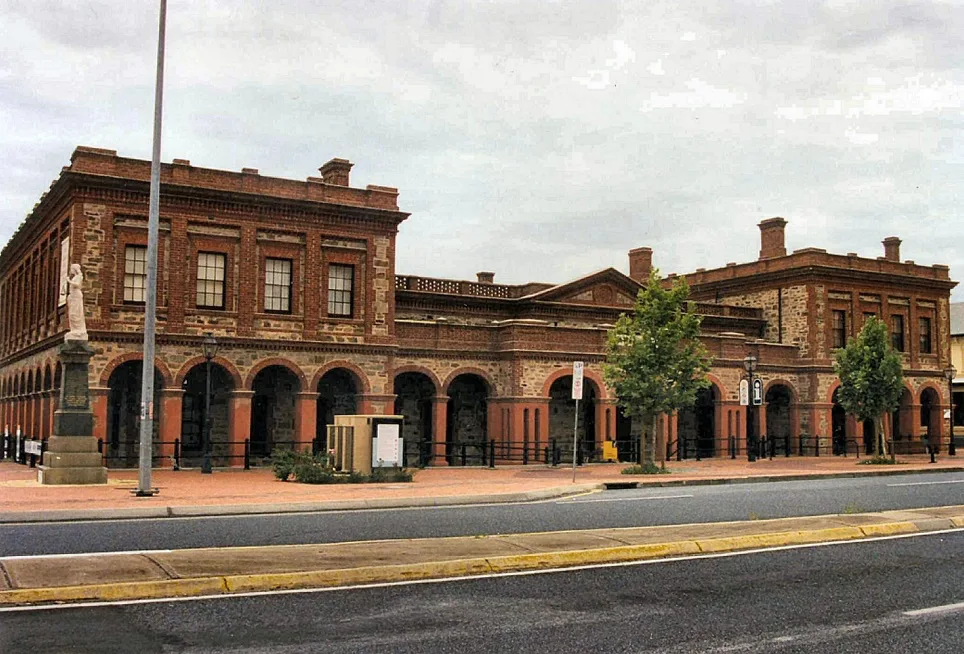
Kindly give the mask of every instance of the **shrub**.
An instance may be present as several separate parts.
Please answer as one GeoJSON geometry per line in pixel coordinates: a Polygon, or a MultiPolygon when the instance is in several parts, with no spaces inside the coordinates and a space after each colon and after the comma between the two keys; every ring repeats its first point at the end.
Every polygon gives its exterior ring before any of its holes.
{"type": "Polygon", "coordinates": [[[293,450],[288,449],[274,448],[271,454],[271,465],[274,476],[279,480],[283,481],[287,481],[293,472],[296,463],[297,455],[293,450]]]}
{"type": "Polygon", "coordinates": [[[337,479],[331,470],[311,462],[301,462],[294,465],[293,473],[296,480],[301,483],[314,484],[324,484],[337,483],[337,479]]]}
{"type": "Polygon", "coordinates": [[[858,462],[859,464],[868,465],[891,465],[903,463],[884,455],[877,455],[879,456],[874,456],[868,459],[864,459],[858,462]]]}
{"type": "Polygon", "coordinates": [[[669,474],[669,470],[651,463],[640,465],[636,465],[625,468],[621,471],[621,474],[633,475],[644,474],[669,474]]]}

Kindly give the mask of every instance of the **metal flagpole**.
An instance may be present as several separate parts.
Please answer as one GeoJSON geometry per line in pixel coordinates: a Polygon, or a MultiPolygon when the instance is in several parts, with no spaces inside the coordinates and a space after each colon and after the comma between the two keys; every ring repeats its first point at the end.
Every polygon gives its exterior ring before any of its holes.
{"type": "Polygon", "coordinates": [[[161,133],[166,10],[167,0],[160,0],[160,11],[156,74],[152,161],[151,172],[148,231],[147,266],[140,416],[139,481],[135,496],[152,496],[158,491],[151,487],[151,470],[153,449],[155,332],[156,318],[157,255],[158,243],[161,133]]]}

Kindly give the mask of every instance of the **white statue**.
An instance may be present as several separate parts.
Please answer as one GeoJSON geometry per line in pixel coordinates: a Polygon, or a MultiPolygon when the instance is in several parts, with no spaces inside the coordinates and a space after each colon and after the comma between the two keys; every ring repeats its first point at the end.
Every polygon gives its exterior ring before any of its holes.
{"type": "Polygon", "coordinates": [[[88,341],[84,312],[84,302],[82,290],[83,275],[79,264],[75,263],[70,266],[67,281],[67,310],[69,330],[65,336],[65,341],[77,340],[82,341],[88,341]]]}

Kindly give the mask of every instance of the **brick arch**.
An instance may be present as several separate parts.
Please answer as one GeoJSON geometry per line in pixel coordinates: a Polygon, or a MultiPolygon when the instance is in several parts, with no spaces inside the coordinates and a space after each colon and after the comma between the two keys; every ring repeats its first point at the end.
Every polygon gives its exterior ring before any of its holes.
{"type": "Polygon", "coordinates": [[[705,378],[710,381],[713,386],[715,386],[718,396],[717,401],[722,401],[726,399],[726,387],[720,379],[716,376],[710,373],[706,373],[705,378]]]}
{"type": "Polygon", "coordinates": [[[472,374],[480,377],[487,384],[487,396],[495,396],[496,386],[487,373],[480,369],[475,367],[463,367],[457,369],[448,375],[445,381],[442,385],[441,390],[441,395],[448,395],[451,383],[459,376],[466,374],[472,374]]]}
{"type": "Polygon", "coordinates": [[[287,359],[279,357],[272,357],[258,362],[248,373],[243,388],[246,390],[253,390],[253,383],[257,375],[263,370],[268,367],[277,365],[287,369],[296,376],[301,386],[300,390],[303,391],[308,388],[306,376],[299,366],[287,359]]]}
{"type": "Polygon", "coordinates": [[[799,393],[792,383],[784,378],[777,378],[766,383],[763,390],[763,397],[765,402],[767,392],[774,386],[785,386],[790,392],[790,397],[791,403],[798,403],[799,399],[799,393]]]}
{"type": "Polygon", "coordinates": [[[26,393],[31,394],[35,392],[35,381],[34,370],[30,369],[27,373],[27,380],[26,393]]]}
{"type": "Polygon", "coordinates": [[[43,377],[42,390],[51,390],[53,387],[53,380],[52,369],[49,361],[44,364],[43,369],[43,377]]]}
{"type": "Polygon", "coordinates": [[[943,402],[942,389],[933,382],[931,381],[924,381],[921,385],[917,394],[911,396],[916,398],[916,404],[921,404],[922,396],[925,390],[930,389],[934,391],[937,395],[938,401],[942,403],[943,402]]]}
{"type": "MultiPolygon", "coordinates": [[[[826,404],[833,404],[833,395],[836,390],[841,386],[841,382],[838,378],[833,381],[828,389],[826,397],[826,404]]],[[[912,393],[913,398],[913,390],[912,393]]]]}
{"type": "MultiPolygon", "coordinates": [[[[186,361],[181,367],[174,378],[175,388],[180,388],[191,370],[198,365],[206,363],[205,357],[200,355],[186,361]]],[[[216,355],[211,361],[221,366],[230,376],[236,390],[242,388],[242,378],[236,367],[229,361],[216,355]]]]}
{"type": "MultiPolygon", "coordinates": [[[[599,374],[588,368],[584,368],[584,377],[592,381],[596,385],[598,394],[597,400],[605,400],[610,399],[609,395],[609,391],[599,374]]],[[[542,398],[548,398],[552,384],[559,379],[563,377],[572,375],[572,367],[560,368],[549,374],[544,383],[541,394],[542,398]]]]}
{"type": "Polygon", "coordinates": [[[436,394],[441,393],[443,385],[434,372],[427,368],[415,365],[406,365],[394,369],[391,376],[393,385],[396,378],[401,375],[407,373],[417,373],[425,375],[431,382],[434,386],[436,394]]]}
{"type": "MultiPolygon", "coordinates": [[[[110,377],[117,367],[125,363],[132,361],[142,361],[144,356],[139,352],[133,352],[118,356],[110,361],[105,367],[99,380],[99,385],[103,387],[108,387],[110,377]]],[[[155,368],[160,375],[165,388],[171,388],[173,385],[172,380],[174,378],[166,364],[162,359],[155,358],[155,368]]]]}
{"type": "Polygon", "coordinates": [[[345,360],[336,360],[326,364],[316,372],[312,378],[311,383],[307,388],[313,392],[318,389],[322,377],[329,372],[336,369],[344,369],[352,373],[357,386],[357,393],[370,393],[371,389],[369,379],[363,370],[355,364],[345,360]]]}

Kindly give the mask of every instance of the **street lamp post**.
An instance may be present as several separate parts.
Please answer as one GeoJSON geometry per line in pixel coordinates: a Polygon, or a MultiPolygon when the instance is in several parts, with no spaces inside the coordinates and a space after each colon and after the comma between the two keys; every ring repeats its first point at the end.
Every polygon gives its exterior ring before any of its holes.
{"type": "Polygon", "coordinates": [[[956,449],[954,439],[954,416],[953,381],[956,375],[956,368],[952,365],[944,371],[948,382],[950,414],[949,425],[949,439],[948,454],[952,456],[956,456],[956,449]]]}
{"type": "Polygon", "coordinates": [[[211,365],[212,359],[216,356],[219,345],[217,341],[209,331],[205,336],[202,343],[203,355],[206,361],[206,386],[204,416],[203,433],[203,455],[201,473],[208,474],[212,473],[211,452],[211,417],[210,413],[211,397],[211,365]]]}
{"type": "Polygon", "coordinates": [[[747,355],[743,361],[744,367],[748,374],[749,378],[749,399],[747,407],[748,411],[747,432],[747,459],[750,463],[756,461],[756,455],[755,451],[756,441],[753,432],[756,428],[755,407],[753,400],[753,393],[754,373],[757,363],[756,357],[752,355],[747,355]],[[749,417],[753,417],[752,426],[752,430],[749,417]]]}

